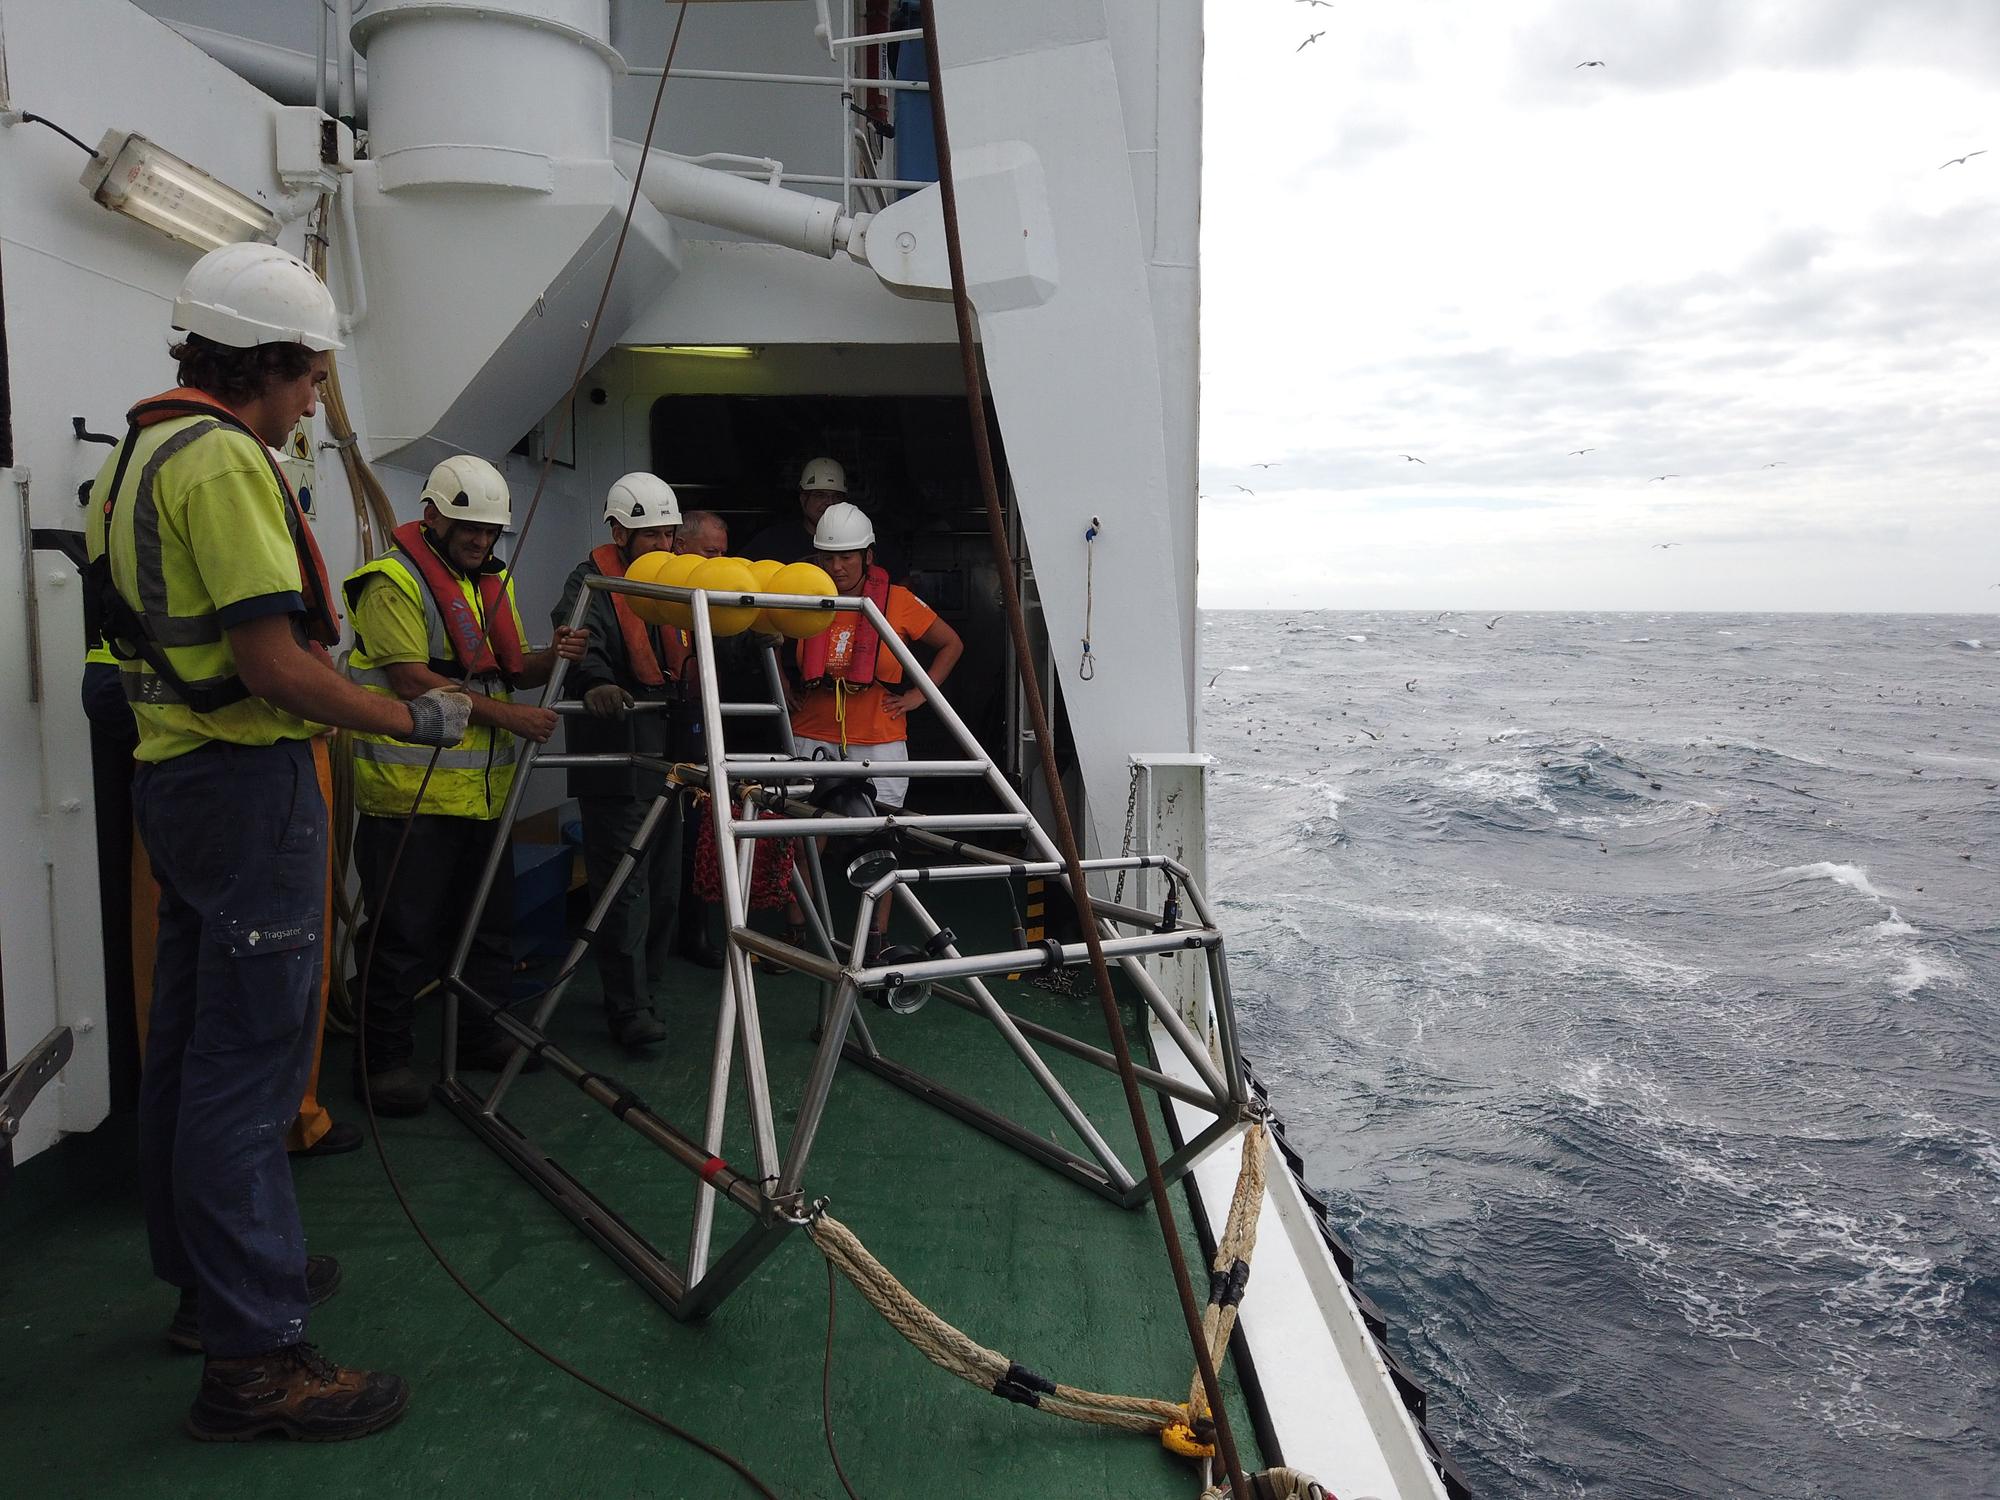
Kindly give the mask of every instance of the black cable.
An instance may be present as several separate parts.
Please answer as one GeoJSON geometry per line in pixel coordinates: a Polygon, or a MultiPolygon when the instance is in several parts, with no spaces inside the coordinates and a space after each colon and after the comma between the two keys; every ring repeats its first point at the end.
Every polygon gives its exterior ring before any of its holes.
{"type": "MultiPolygon", "coordinates": [[[[779,1500],[773,1491],[739,1458],[682,1427],[660,1413],[594,1379],[514,1326],[465,1279],[418,1219],[387,1154],[368,1080],[366,1022],[369,982],[381,927],[378,921],[371,928],[358,979],[360,996],[356,1014],[357,1064],[370,1132],[381,1167],[399,1207],[423,1246],[458,1289],[507,1334],[545,1362],[675,1438],[686,1443],[731,1469],[765,1500],[779,1500]]],[[[568,411],[584,373],[636,206],[643,171],[644,153],[651,148],[668,76],[686,18],[688,0],[682,0],[645,133],[640,164],[597,307],[564,411],[568,411]]],[[[409,809],[387,871],[381,898],[385,906],[392,894],[405,850],[443,749],[434,749],[409,809]]],[[[547,480],[554,445],[545,461],[528,517],[530,523],[547,480]]],[[[524,542],[528,527],[525,522],[519,537],[524,542]]]]}
{"type": "MultiPolygon", "coordinates": [[[[360,997],[357,1015],[357,1055],[362,1096],[377,1157],[397,1203],[414,1232],[440,1268],[477,1307],[511,1337],[558,1370],[733,1470],[766,1500],[777,1500],[777,1496],[754,1472],[732,1454],[672,1422],[668,1417],[601,1383],[517,1328],[467,1281],[419,1221],[388,1156],[372,1096],[367,1067],[366,1015],[369,997],[369,981],[381,926],[373,923],[358,982],[360,997]]],[[[443,747],[433,750],[391,859],[384,885],[385,894],[392,889],[415,821],[443,747]]]]}
{"type": "Polygon", "coordinates": [[[837,1477],[849,1500],[861,1500],[845,1473],[836,1446],[831,1415],[831,1387],[834,1343],[837,1309],[837,1279],[833,1262],[829,1259],[826,1263],[828,1283],[827,1329],[822,1374],[822,1420],[826,1446],[837,1477]]]}
{"type": "Polygon", "coordinates": [[[98,156],[97,150],[52,120],[34,113],[22,112],[17,117],[20,122],[39,124],[53,131],[78,147],[94,159],[98,156]]]}

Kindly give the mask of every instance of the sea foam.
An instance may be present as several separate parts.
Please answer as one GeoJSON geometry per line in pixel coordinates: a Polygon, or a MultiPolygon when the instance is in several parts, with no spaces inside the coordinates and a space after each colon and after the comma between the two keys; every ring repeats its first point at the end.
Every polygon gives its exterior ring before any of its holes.
{"type": "Polygon", "coordinates": [[[1870,881],[1866,869],[1856,865],[1821,861],[1806,865],[1789,867],[1779,872],[1781,878],[1830,880],[1869,898],[1886,904],[1887,898],[1870,881]]]}

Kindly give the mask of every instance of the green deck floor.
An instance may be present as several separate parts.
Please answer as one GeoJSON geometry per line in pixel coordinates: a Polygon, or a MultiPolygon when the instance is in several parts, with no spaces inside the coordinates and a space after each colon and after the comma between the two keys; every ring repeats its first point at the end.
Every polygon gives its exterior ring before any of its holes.
{"type": "MultiPolygon", "coordinates": [[[[311,1247],[342,1259],[345,1285],[313,1318],[311,1336],[339,1360],[400,1371],[415,1389],[410,1414],[391,1432],[349,1445],[201,1445],[178,1426],[198,1379],[198,1359],[169,1352],[161,1337],[172,1294],[150,1278],[130,1169],[131,1127],[117,1121],[27,1162],[0,1201],[0,1485],[11,1495],[217,1497],[241,1494],[719,1496],[751,1493],[734,1475],[543,1364],[492,1325],[435,1265],[398,1210],[372,1148],[296,1168],[311,1247]]],[[[806,1182],[917,1295],[978,1340],[1054,1378],[1095,1389],[1185,1399],[1191,1356],[1151,1211],[1122,1211],[850,1064],[838,1081],[806,1182]]],[[[473,1285],[525,1331],[600,1379],[733,1451],[784,1497],[840,1496],[820,1427],[821,1362],[826,1332],[826,1263],[801,1235],[787,1242],[703,1325],[678,1325],[531,1187],[436,1104],[421,1119],[383,1122],[387,1150],[421,1220],[473,1285]]],[[[1191,1497],[1195,1472],[1150,1438],[1055,1420],[978,1392],[928,1365],[842,1283],[833,1367],[833,1419],[848,1475],[861,1496],[1191,1497]]],[[[689,1178],[556,1075],[522,1078],[505,1113],[677,1261],[685,1254],[689,1178]]],[[[560,1044],[619,1076],[676,1124],[696,1135],[714,1012],[714,975],[677,965],[663,987],[676,1040],[662,1060],[633,1062],[609,1047],[587,967],[550,1028],[560,1044]]],[[[884,1051],[1077,1146],[996,1034],[982,1022],[936,1001],[915,1017],[868,1014],[884,1051]]],[[[781,1142],[810,1056],[816,987],[793,978],[759,981],[781,1142]]],[[[1044,1052],[1133,1170],[1138,1160],[1115,1077],[1044,1052]]],[[[1002,984],[1005,1004],[1095,1041],[1100,1033],[1095,1003],[1002,984]]],[[[360,1119],[346,1095],[347,1044],[329,1037],[325,1091],[339,1118],[360,1119]]],[[[1249,1461],[1255,1440],[1228,1367],[1235,1431],[1249,1461]]],[[[1197,1287],[1205,1285],[1183,1193],[1174,1197],[1197,1287]]],[[[724,1203],[717,1212],[717,1251],[745,1217],[724,1203]]],[[[729,1156],[746,1156],[739,1095],[729,1156]]]]}

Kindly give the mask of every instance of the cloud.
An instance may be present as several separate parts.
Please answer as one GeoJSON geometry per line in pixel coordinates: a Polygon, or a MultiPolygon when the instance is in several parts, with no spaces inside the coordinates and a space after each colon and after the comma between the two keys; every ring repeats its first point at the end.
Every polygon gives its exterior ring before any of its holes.
{"type": "Polygon", "coordinates": [[[1860,68],[1914,68],[1990,82],[1993,58],[2000,53],[2000,7],[1983,0],[1809,0],[1805,3],[1761,3],[1757,0],[1625,0],[1610,6],[1599,0],[1561,0],[1514,34],[1509,60],[1523,103],[1585,103],[1589,97],[1573,89],[1560,93],[1535,85],[1559,61],[1571,67],[1586,57],[1605,61],[1606,68],[1587,70],[1590,86],[1670,92],[1694,89],[1749,71],[1848,73],[1860,68]]]}
{"type": "Polygon", "coordinates": [[[1582,587],[1674,588],[1716,607],[1765,608],[1759,589],[1783,590],[1787,607],[1991,608],[1972,556],[2000,545],[1991,412],[2000,401],[2000,294],[1989,263],[2000,234],[1999,178],[1936,168],[1943,142],[1957,155],[2000,104],[2000,5],[1704,4],[1408,5],[1344,13],[1310,72],[1263,56],[1284,29],[1261,12],[1211,16],[1204,258],[1203,483],[1211,532],[1203,541],[1203,598],[1245,602],[1261,590],[1359,603],[1569,605],[1582,587]],[[1588,21],[1647,53],[1653,73],[1630,84],[1593,76],[1520,89],[1588,21]],[[1666,527],[1737,562],[1699,570],[1633,556],[1633,528],[1666,527]],[[1246,530],[1287,538],[1277,561],[1247,548],[1246,530]],[[1501,579],[1522,596],[1453,595],[1501,579]],[[1542,107],[1559,88],[1578,108],[1542,107]]]}

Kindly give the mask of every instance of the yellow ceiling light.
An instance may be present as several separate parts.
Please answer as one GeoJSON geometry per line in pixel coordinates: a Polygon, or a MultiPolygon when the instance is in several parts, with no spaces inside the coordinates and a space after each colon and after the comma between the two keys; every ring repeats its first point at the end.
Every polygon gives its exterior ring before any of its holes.
{"type": "Polygon", "coordinates": [[[740,360],[758,358],[758,349],[752,346],[738,345],[675,345],[640,345],[630,346],[635,352],[701,358],[740,360]]]}
{"type": "Polygon", "coordinates": [[[279,225],[276,216],[259,201],[232,188],[139,134],[113,130],[106,133],[80,179],[98,203],[203,251],[241,242],[276,242],[279,225]]]}

